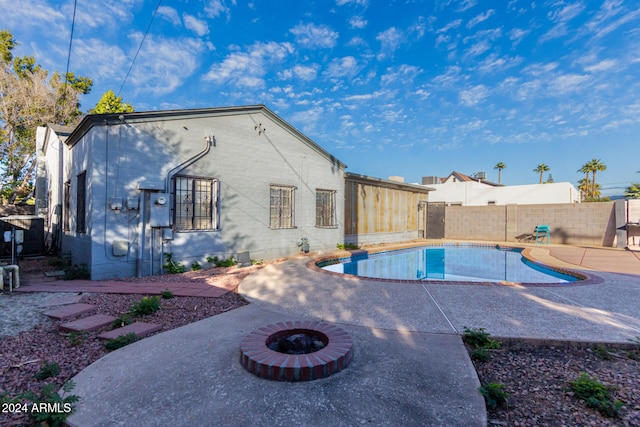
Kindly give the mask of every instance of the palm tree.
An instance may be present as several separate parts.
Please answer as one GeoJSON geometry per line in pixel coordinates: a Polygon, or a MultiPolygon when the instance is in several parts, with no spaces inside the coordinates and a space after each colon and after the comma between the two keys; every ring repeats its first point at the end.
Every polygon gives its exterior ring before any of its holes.
{"type": "Polygon", "coordinates": [[[631,183],[631,184],[625,191],[624,196],[631,199],[640,199],[640,183],[631,183]]]}
{"type": "Polygon", "coordinates": [[[543,163],[539,164],[533,171],[539,173],[539,183],[542,184],[543,177],[542,179],[542,177],[544,172],[550,171],[550,167],[547,165],[543,163]]]}
{"type": "Polygon", "coordinates": [[[596,199],[596,173],[599,171],[605,171],[607,168],[605,164],[598,159],[593,158],[587,165],[588,165],[593,178],[592,183],[592,193],[591,195],[594,200],[596,199]]]}
{"type": "Polygon", "coordinates": [[[590,185],[589,174],[591,170],[589,166],[589,162],[583,165],[578,171],[578,172],[585,173],[585,178],[579,182],[581,192],[584,194],[583,200],[589,199],[590,195],[590,185]]]}
{"type": "Polygon", "coordinates": [[[500,186],[501,182],[501,171],[507,167],[503,162],[498,162],[493,168],[498,170],[498,183],[500,186]]]}

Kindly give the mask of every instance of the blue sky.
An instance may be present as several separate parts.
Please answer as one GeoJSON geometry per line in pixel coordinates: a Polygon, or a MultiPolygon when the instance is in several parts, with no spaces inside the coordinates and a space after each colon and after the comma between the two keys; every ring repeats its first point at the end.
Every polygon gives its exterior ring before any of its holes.
{"type": "MultiPolygon", "coordinates": [[[[502,183],[509,185],[537,183],[539,175],[532,170],[540,163],[549,164],[554,181],[576,182],[584,176],[576,171],[591,158],[601,159],[608,167],[597,175],[605,194],[620,194],[630,182],[640,182],[640,1],[604,0],[499,1],[461,0],[423,1],[324,0],[277,0],[248,2],[236,0],[123,0],[110,2],[78,0],[69,70],[94,79],[93,92],[81,99],[84,112],[95,105],[102,94],[111,88],[139,111],[264,104],[348,165],[348,171],[385,178],[391,175],[404,176],[407,182],[419,182],[422,176],[446,176],[454,170],[469,174],[484,171],[489,179],[497,181],[496,163],[503,162],[502,183]]],[[[65,71],[74,1],[30,0],[0,0],[0,27],[11,30],[19,44],[15,55],[32,55],[48,70],[65,71]]]]}

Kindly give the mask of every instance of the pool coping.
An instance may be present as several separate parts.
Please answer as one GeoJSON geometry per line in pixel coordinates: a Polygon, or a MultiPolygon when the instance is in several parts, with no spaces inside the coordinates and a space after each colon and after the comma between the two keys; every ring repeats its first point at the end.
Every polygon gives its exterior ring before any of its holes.
{"type": "Polygon", "coordinates": [[[347,256],[339,256],[335,254],[312,259],[306,263],[307,268],[334,276],[346,277],[377,282],[396,283],[455,285],[496,286],[552,287],[562,287],[592,285],[603,283],[604,279],[597,275],[592,273],[568,268],[553,266],[538,260],[531,255],[533,248],[519,245],[466,242],[447,242],[443,243],[431,242],[418,242],[414,244],[404,245],[400,248],[393,246],[367,249],[347,250],[351,254],[347,256]],[[566,275],[577,277],[577,281],[565,283],[518,282],[502,281],[455,281],[426,279],[422,280],[404,279],[378,278],[335,272],[321,268],[317,264],[329,261],[346,259],[363,254],[377,254],[421,247],[449,247],[464,246],[513,249],[520,250],[523,257],[532,263],[549,270],[566,275]]]}

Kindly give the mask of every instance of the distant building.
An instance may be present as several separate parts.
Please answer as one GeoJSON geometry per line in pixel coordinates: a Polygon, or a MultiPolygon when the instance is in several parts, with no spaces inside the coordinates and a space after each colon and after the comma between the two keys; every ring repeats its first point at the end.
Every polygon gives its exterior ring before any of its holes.
{"type": "Polygon", "coordinates": [[[522,204],[544,204],[567,203],[580,203],[580,194],[573,184],[567,182],[506,186],[496,184],[485,179],[485,174],[481,172],[471,176],[454,171],[447,178],[440,178],[433,176],[424,176],[421,183],[433,189],[429,194],[429,202],[444,202],[448,205],[471,206],[522,204]]]}

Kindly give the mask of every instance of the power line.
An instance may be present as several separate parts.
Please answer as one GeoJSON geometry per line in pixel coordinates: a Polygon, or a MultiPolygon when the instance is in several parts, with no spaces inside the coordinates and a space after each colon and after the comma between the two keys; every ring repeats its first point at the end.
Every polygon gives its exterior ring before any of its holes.
{"type": "Polygon", "coordinates": [[[70,60],[74,30],[77,5],[77,0],[74,0],[74,7],[73,11],[72,22],[69,45],[67,62],[66,67],[66,71],[64,77],[64,85],[62,99],[65,100],[66,96],[68,83],[67,78],[69,71],[70,64],[70,60]]]}
{"type": "Polygon", "coordinates": [[[154,20],[156,14],[160,5],[162,0],[159,0],[157,5],[154,11],[151,19],[145,32],[137,51],[133,59],[119,90],[117,96],[119,96],[127,80],[135,62],[142,47],[147,35],[154,20]]]}

